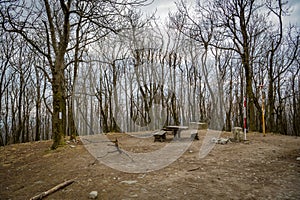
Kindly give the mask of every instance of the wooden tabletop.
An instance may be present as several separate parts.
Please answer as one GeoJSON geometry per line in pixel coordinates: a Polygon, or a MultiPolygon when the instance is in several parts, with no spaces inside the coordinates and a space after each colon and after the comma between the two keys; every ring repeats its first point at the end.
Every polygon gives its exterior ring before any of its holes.
{"type": "Polygon", "coordinates": [[[200,122],[190,122],[190,124],[204,125],[208,123],[200,122]]]}
{"type": "Polygon", "coordinates": [[[166,126],[167,129],[188,129],[188,127],[186,126],[178,126],[172,125],[170,126],[166,126]]]}

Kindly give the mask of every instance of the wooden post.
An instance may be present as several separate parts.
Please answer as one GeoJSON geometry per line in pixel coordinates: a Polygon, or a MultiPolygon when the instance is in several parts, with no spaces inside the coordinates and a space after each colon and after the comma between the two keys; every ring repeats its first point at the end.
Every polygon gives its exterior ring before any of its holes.
{"type": "Polygon", "coordinates": [[[247,129],[247,110],[246,112],[247,104],[247,99],[245,95],[244,97],[244,106],[243,110],[244,114],[244,138],[245,142],[247,139],[246,135],[247,129]]]}

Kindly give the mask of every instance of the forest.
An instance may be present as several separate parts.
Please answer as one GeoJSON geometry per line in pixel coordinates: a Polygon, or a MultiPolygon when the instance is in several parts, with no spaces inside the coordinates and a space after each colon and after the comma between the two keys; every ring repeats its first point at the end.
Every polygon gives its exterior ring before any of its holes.
{"type": "Polygon", "coordinates": [[[0,33],[1,37],[0,54],[0,146],[17,143],[53,139],[52,149],[64,144],[65,136],[75,137],[81,135],[114,132],[130,132],[159,129],[167,125],[185,125],[191,122],[207,122],[210,129],[224,130],[229,131],[236,126],[242,127],[246,115],[248,131],[263,131],[262,118],[264,118],[266,131],[280,134],[300,136],[300,57],[299,53],[300,31],[299,26],[289,23],[284,20],[292,11],[288,2],[280,0],[216,0],[206,1],[198,0],[192,3],[182,0],[176,2],[177,9],[170,12],[167,19],[159,19],[157,12],[149,13],[144,11],[153,2],[146,0],[21,0],[4,1],[0,2],[0,33]]]}

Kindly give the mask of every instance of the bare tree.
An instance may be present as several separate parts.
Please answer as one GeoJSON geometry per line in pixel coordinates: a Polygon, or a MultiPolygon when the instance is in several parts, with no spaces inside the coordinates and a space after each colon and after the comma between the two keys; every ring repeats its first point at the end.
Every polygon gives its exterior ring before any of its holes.
{"type": "Polygon", "coordinates": [[[210,95],[212,105],[210,106],[211,110],[210,117],[211,124],[211,128],[219,130],[223,128],[224,123],[221,116],[223,116],[223,104],[224,106],[223,97],[223,91],[224,73],[226,70],[222,68],[220,61],[220,56],[219,51],[216,47],[210,51],[209,46],[211,45],[213,38],[213,34],[215,27],[214,23],[215,17],[214,15],[206,10],[201,10],[202,7],[199,3],[199,9],[196,10],[197,13],[196,18],[192,17],[185,3],[182,0],[177,6],[178,12],[171,16],[172,27],[176,29],[183,34],[183,35],[192,39],[201,46],[201,50],[197,50],[201,52],[200,64],[201,66],[201,72],[210,95]],[[207,56],[211,52],[214,56],[214,61],[212,62],[208,60],[212,60],[207,56]],[[214,82],[209,80],[213,72],[214,76],[214,82]],[[217,93],[214,91],[218,91],[217,93]]]}
{"type": "Polygon", "coordinates": [[[1,99],[0,108],[0,132],[1,130],[0,137],[0,145],[5,145],[9,142],[9,138],[8,111],[8,88],[13,78],[13,74],[11,73],[10,66],[10,59],[15,53],[15,44],[16,36],[11,34],[8,34],[1,32],[1,37],[5,40],[1,40],[1,45],[0,50],[1,60],[4,62],[1,62],[0,71],[1,75],[0,80],[0,101],[1,99]]]}
{"type": "Polygon", "coordinates": [[[274,82],[276,81],[274,78],[274,63],[276,50],[277,52],[282,42],[283,32],[283,26],[282,17],[284,13],[285,12],[283,7],[284,5],[282,1],[278,0],[278,2],[275,2],[271,0],[269,0],[266,4],[271,13],[275,16],[278,21],[278,28],[276,29],[275,30],[273,34],[271,32],[270,37],[271,38],[267,41],[271,41],[268,54],[269,59],[268,66],[268,118],[267,118],[269,128],[271,131],[275,131],[274,116],[275,101],[274,92],[274,82]]]}
{"type": "Polygon", "coordinates": [[[96,34],[105,35],[111,32],[117,32],[123,27],[122,20],[123,16],[130,10],[147,2],[144,0],[135,0],[127,2],[105,1],[87,1],[89,2],[71,0],[65,1],[61,0],[51,1],[46,0],[42,1],[35,1],[29,2],[24,0],[19,2],[1,3],[1,24],[3,29],[8,32],[14,32],[20,34],[31,46],[35,51],[44,56],[47,60],[51,70],[52,97],[53,101],[52,109],[53,109],[52,115],[53,149],[64,143],[64,137],[66,129],[66,79],[65,75],[66,63],[65,57],[69,50],[71,34],[78,23],[76,16],[83,16],[83,19],[92,23],[93,25],[81,28],[92,30],[97,30],[96,34]]]}

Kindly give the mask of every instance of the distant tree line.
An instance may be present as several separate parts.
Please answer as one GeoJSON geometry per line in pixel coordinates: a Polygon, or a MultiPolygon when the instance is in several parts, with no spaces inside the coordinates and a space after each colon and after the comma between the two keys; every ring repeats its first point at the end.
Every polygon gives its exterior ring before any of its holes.
{"type": "Polygon", "coordinates": [[[1,39],[0,52],[0,146],[15,143],[53,139],[53,149],[63,144],[65,136],[75,137],[81,135],[114,132],[127,132],[155,130],[170,124],[184,125],[197,121],[208,122],[209,128],[229,131],[235,126],[243,126],[243,114],[244,96],[247,100],[247,128],[251,131],[262,131],[262,96],[265,100],[265,118],[267,131],[289,135],[300,135],[300,104],[299,27],[292,24],[284,24],[284,17],[289,13],[288,4],[279,0],[215,0],[207,2],[198,1],[190,7],[185,1],[177,1],[177,10],[169,14],[169,18],[163,22],[156,19],[156,15],[144,15],[140,9],[150,2],[143,0],[119,1],[81,1],[73,0],[35,1],[20,0],[22,1],[1,1],[0,30],[1,39]]]}

